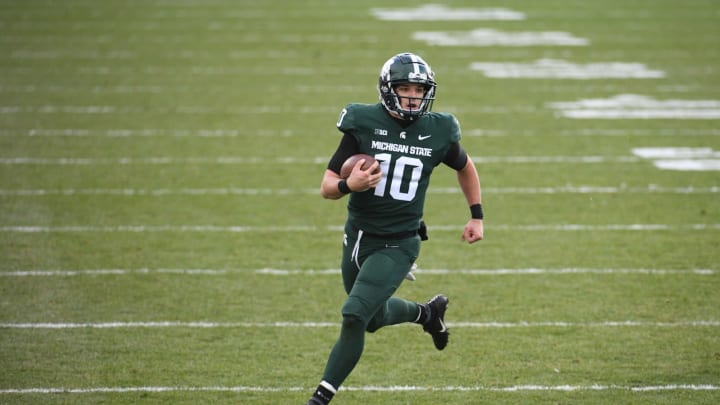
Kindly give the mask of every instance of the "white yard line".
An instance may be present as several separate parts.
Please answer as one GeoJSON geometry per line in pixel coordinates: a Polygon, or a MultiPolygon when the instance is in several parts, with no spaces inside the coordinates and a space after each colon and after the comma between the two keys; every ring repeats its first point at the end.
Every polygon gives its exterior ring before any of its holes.
{"type": "Polygon", "coordinates": [[[286,107],[274,105],[229,106],[217,107],[205,105],[193,106],[159,106],[155,108],[150,108],[143,106],[92,105],[47,105],[37,106],[15,105],[0,105],[0,115],[27,114],[88,114],[92,115],[101,114],[145,114],[149,113],[160,114],[205,114],[222,112],[226,113],[252,115],[261,114],[285,114],[289,113],[302,114],[337,114],[339,108],[333,107],[309,107],[305,106],[293,107],[286,107]]]}
{"type": "MultiPolygon", "coordinates": [[[[315,138],[323,135],[312,132],[300,132],[296,129],[260,129],[248,132],[238,129],[194,129],[196,130],[151,128],[145,129],[115,128],[97,130],[77,128],[32,128],[28,129],[0,129],[0,136],[40,137],[189,137],[210,138],[214,137],[301,136],[311,136],[315,138]]],[[[474,128],[464,130],[462,135],[475,137],[488,136],[581,136],[616,137],[639,136],[720,136],[720,129],[707,128],[701,129],[679,128],[651,129],[611,129],[583,128],[571,130],[562,130],[557,133],[543,133],[530,129],[519,131],[512,131],[493,129],[474,128]]],[[[9,87],[0,85],[0,93],[9,87]]],[[[336,136],[335,132],[327,132],[328,136],[336,136]]],[[[119,92],[123,92],[123,88],[113,88],[119,92]]],[[[32,90],[32,86],[26,86],[28,91],[32,90]]],[[[68,92],[65,88],[57,92],[68,92]]],[[[153,89],[143,90],[152,93],[153,89]]]]}
{"type": "Polygon", "coordinates": [[[678,99],[658,100],[644,95],[632,94],[620,94],[609,98],[583,99],[575,101],[553,102],[547,103],[548,107],[556,110],[556,115],[567,118],[582,119],[708,119],[720,119],[720,100],[688,100],[678,99]]]}
{"type": "MultiPolygon", "coordinates": [[[[117,275],[150,274],[205,275],[209,276],[250,273],[275,276],[304,276],[335,275],[340,274],[340,269],[276,269],[272,268],[254,269],[200,269],[141,268],[137,269],[70,269],[66,270],[56,269],[6,270],[0,270],[0,277],[59,277],[117,275]]],[[[506,275],[554,275],[577,274],[591,274],[608,275],[615,274],[624,275],[628,274],[649,275],[695,275],[708,276],[718,274],[718,270],[712,269],[672,269],[620,268],[616,269],[604,268],[548,268],[544,269],[536,268],[504,269],[427,269],[419,268],[415,274],[422,275],[470,275],[483,276],[506,275]]]]}
{"type": "MultiPolygon", "coordinates": [[[[163,188],[159,189],[113,188],[23,189],[0,189],[0,196],[75,196],[79,195],[114,196],[173,196],[180,195],[203,196],[233,195],[252,196],[303,195],[317,195],[319,191],[315,188],[284,188],[280,189],[266,188],[242,188],[230,187],[226,188],[163,188]]],[[[720,186],[700,187],[689,186],[679,187],[667,187],[650,184],[646,186],[599,186],[577,185],[538,187],[489,187],[483,188],[484,192],[490,194],[654,194],[711,194],[720,193],[720,186]]],[[[458,194],[462,191],[457,187],[435,187],[428,190],[428,194],[458,194]]]]}
{"type": "MultiPolygon", "coordinates": [[[[291,165],[300,164],[326,164],[330,157],[325,156],[302,158],[289,156],[285,157],[249,157],[241,156],[207,157],[174,157],[168,156],[97,158],[93,157],[41,157],[18,156],[14,157],[0,157],[0,165],[47,165],[70,166],[123,165],[204,165],[227,164],[231,165],[246,164],[287,164],[291,165]]],[[[480,164],[500,164],[515,163],[519,164],[536,163],[587,164],[610,163],[631,163],[644,162],[642,158],[635,156],[598,156],[496,156],[474,157],[473,162],[480,164]]]]}
{"type": "Polygon", "coordinates": [[[468,21],[505,20],[524,20],[526,16],[521,12],[499,7],[491,8],[451,8],[444,5],[436,4],[428,4],[412,8],[400,8],[396,9],[374,8],[369,11],[378,19],[389,21],[468,21]]]}
{"type": "Polygon", "coordinates": [[[216,157],[159,157],[133,157],[99,158],[66,157],[54,158],[24,157],[0,157],[0,164],[7,165],[48,165],[71,166],[122,165],[162,165],[173,164],[184,165],[245,164],[326,164],[330,157],[303,158],[291,157],[278,157],[272,158],[236,156],[216,157]]]}
{"type": "MultiPolygon", "coordinates": [[[[200,321],[183,322],[177,321],[149,321],[145,322],[137,322],[55,323],[0,323],[0,329],[51,329],[55,330],[76,329],[114,329],[137,328],[316,328],[339,327],[339,322],[303,322],[287,321],[265,322],[222,322],[200,321]]],[[[720,320],[692,320],[672,322],[658,322],[625,320],[625,321],[581,322],[551,321],[531,322],[524,321],[514,322],[502,322],[498,321],[482,322],[460,321],[446,323],[449,327],[470,328],[486,328],[490,329],[507,328],[572,328],[643,327],[681,328],[688,327],[720,327],[720,320]]]]}
{"type": "MultiPolygon", "coordinates": [[[[626,391],[639,393],[643,392],[666,391],[713,391],[720,390],[720,385],[701,384],[637,385],[594,384],[590,385],[526,385],[504,386],[485,386],[481,385],[469,386],[342,386],[341,391],[381,392],[517,392],[540,391],[560,391],[564,392],[583,391],[626,391]]],[[[0,389],[0,394],[77,394],[100,393],[135,393],[140,392],[153,393],[176,392],[229,392],[244,393],[248,392],[263,393],[270,393],[299,392],[310,391],[312,387],[232,386],[148,386],[126,387],[104,387],[82,388],[54,387],[20,388],[10,388],[0,389]]]]}
{"type": "MultiPolygon", "coordinates": [[[[719,272],[713,269],[645,269],[641,268],[633,269],[568,268],[545,269],[535,268],[507,269],[426,269],[420,268],[416,270],[416,274],[421,275],[473,275],[482,276],[505,275],[544,275],[555,274],[559,275],[566,274],[626,274],[659,275],[677,274],[682,275],[713,275],[719,272]]],[[[295,270],[266,268],[253,271],[260,274],[283,276],[297,275],[306,276],[325,275],[340,274],[340,269],[308,270],[295,270]]],[[[21,271],[18,275],[23,275],[21,271]]],[[[37,275],[43,275],[42,272],[37,275]]],[[[4,274],[0,272],[0,276],[4,274]]]]}
{"type": "Polygon", "coordinates": [[[412,39],[424,42],[429,45],[446,47],[459,46],[504,46],[515,47],[544,46],[586,46],[591,43],[588,39],[574,36],[571,32],[551,31],[538,32],[528,31],[524,32],[512,31],[503,31],[487,28],[478,28],[470,31],[418,31],[412,33],[412,39]]]}
{"type": "MultiPolygon", "coordinates": [[[[200,88],[196,88],[189,85],[161,85],[157,84],[147,85],[91,85],[33,84],[19,84],[0,84],[0,93],[7,93],[14,94],[18,93],[35,94],[58,93],[66,94],[71,93],[81,93],[93,95],[102,94],[138,94],[189,93],[201,91],[211,93],[223,91],[225,87],[205,85],[200,88]]],[[[313,93],[325,94],[329,92],[343,93],[353,95],[365,90],[364,86],[354,85],[340,85],[334,86],[320,85],[296,84],[292,86],[279,87],[271,85],[266,87],[268,92],[274,92],[290,90],[294,93],[313,93]]],[[[242,59],[235,56],[233,59],[242,59]]],[[[619,92],[620,88],[614,90],[619,92]]]]}
{"type": "Polygon", "coordinates": [[[567,60],[543,58],[530,63],[504,62],[475,62],[470,65],[470,69],[483,72],[486,77],[501,79],[514,78],[546,78],[583,80],[609,78],[620,79],[653,79],[665,77],[665,72],[661,70],[654,70],[641,63],[616,61],[585,63],[573,63],[567,60]]]}
{"type": "MultiPolygon", "coordinates": [[[[197,129],[193,130],[179,129],[160,129],[156,128],[138,129],[119,128],[99,130],[94,130],[75,128],[57,128],[55,129],[38,129],[16,130],[0,129],[0,136],[9,137],[104,137],[115,138],[138,137],[195,137],[199,138],[252,137],[287,137],[297,135],[318,137],[318,133],[299,132],[295,129],[261,129],[248,132],[237,129],[197,129]]],[[[333,131],[328,134],[336,135],[333,131]]]]}
{"type": "MultiPolygon", "coordinates": [[[[310,232],[343,231],[342,225],[330,226],[297,225],[293,226],[260,226],[244,225],[228,226],[206,225],[116,225],[100,226],[84,225],[46,226],[26,225],[24,226],[0,226],[0,232],[5,233],[112,233],[120,232],[139,233],[170,232],[174,233],[195,232],[207,233],[212,232],[235,233],[268,232],[310,232]]],[[[598,225],[576,224],[551,224],[517,225],[493,224],[491,228],[495,231],[558,231],[562,232],[587,231],[713,231],[720,230],[720,223],[699,224],[614,224],[598,225]]],[[[463,226],[453,225],[434,225],[429,228],[433,231],[454,231],[461,230],[463,226]]]]}

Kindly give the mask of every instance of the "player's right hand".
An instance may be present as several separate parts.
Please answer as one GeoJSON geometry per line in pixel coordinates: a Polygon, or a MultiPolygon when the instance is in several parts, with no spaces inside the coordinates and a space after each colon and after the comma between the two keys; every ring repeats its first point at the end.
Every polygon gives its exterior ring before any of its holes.
{"type": "Polygon", "coordinates": [[[362,192],[376,186],[382,178],[382,173],[379,169],[379,164],[377,161],[366,170],[362,170],[362,166],[366,160],[362,159],[355,164],[350,175],[347,180],[347,183],[351,190],[362,192]]]}

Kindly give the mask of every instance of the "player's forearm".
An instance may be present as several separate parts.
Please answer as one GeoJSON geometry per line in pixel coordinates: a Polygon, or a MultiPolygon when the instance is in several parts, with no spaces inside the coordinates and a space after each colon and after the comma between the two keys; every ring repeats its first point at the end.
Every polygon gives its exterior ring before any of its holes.
{"type": "Polygon", "coordinates": [[[478,173],[476,167],[469,156],[466,165],[463,169],[457,172],[458,182],[469,206],[482,203],[480,182],[478,173]]]}
{"type": "Polygon", "coordinates": [[[334,200],[342,198],[346,194],[341,192],[338,187],[338,184],[342,179],[335,173],[327,169],[326,172],[321,183],[320,192],[321,196],[326,199],[332,199],[334,200]]]}

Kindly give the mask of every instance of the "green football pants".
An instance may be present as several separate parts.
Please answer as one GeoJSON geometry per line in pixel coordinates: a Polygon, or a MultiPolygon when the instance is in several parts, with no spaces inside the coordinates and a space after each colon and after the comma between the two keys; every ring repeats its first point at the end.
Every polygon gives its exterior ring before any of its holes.
{"type": "Polygon", "coordinates": [[[353,230],[350,226],[346,226],[342,263],[341,267],[344,287],[348,296],[342,307],[343,321],[339,338],[332,350],[326,367],[323,379],[338,388],[347,377],[358,362],[363,351],[365,331],[373,332],[382,327],[416,320],[419,315],[419,304],[392,296],[419,255],[420,239],[417,235],[405,239],[389,240],[367,236],[353,230]]]}

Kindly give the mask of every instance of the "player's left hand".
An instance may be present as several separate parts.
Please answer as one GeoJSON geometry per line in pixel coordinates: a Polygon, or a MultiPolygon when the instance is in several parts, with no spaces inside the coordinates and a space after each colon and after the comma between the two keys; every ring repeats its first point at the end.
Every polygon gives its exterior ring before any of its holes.
{"type": "Polygon", "coordinates": [[[463,231],[462,240],[471,243],[478,241],[483,239],[483,220],[479,219],[471,219],[465,226],[463,231]]]}

